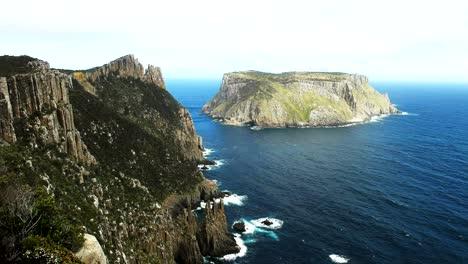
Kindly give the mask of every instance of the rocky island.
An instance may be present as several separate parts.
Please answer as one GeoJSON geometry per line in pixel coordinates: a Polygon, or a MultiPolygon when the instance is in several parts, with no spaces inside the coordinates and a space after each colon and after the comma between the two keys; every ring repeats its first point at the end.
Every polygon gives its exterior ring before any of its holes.
{"type": "Polygon", "coordinates": [[[240,251],[232,235],[228,232],[223,200],[224,194],[217,189],[217,184],[206,179],[196,166],[208,163],[204,158],[202,140],[196,133],[190,114],[167,91],[159,68],[150,66],[146,69],[131,54],[96,68],[80,71],[51,69],[48,63],[28,56],[0,56],[0,238],[0,262],[43,263],[196,263],[203,263],[203,256],[220,257],[240,251]],[[203,211],[195,212],[202,200],[208,205],[203,211]]]}
{"type": "Polygon", "coordinates": [[[254,71],[228,73],[224,75],[220,90],[203,108],[203,112],[214,118],[231,125],[249,125],[259,127],[315,127],[338,126],[369,121],[372,117],[387,114],[400,113],[391,103],[387,94],[381,94],[368,83],[367,77],[355,74],[339,73],[305,72],[290,72],[277,74],[254,71]]]}

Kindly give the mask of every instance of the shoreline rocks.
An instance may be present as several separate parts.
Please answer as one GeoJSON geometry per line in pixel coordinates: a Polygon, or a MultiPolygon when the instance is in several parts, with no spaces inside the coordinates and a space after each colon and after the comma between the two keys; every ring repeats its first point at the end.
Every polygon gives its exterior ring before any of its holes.
{"type": "Polygon", "coordinates": [[[241,233],[246,231],[245,223],[243,222],[235,222],[232,227],[234,230],[241,233]]]}

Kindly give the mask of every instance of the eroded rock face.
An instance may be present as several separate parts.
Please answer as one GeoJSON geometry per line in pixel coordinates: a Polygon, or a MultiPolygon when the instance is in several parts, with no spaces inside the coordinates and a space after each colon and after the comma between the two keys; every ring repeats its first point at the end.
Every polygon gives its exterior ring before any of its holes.
{"type": "Polygon", "coordinates": [[[175,120],[167,120],[168,118],[161,117],[162,112],[174,110],[169,107],[163,110],[159,104],[168,102],[165,98],[162,102],[156,102],[144,108],[148,98],[152,97],[151,93],[145,94],[136,91],[130,86],[138,86],[145,85],[154,89],[166,89],[160,68],[150,65],[145,71],[142,64],[132,55],[128,55],[117,59],[105,65],[84,71],[77,71],[72,74],[73,78],[88,92],[107,101],[123,113],[129,112],[128,116],[132,119],[138,122],[142,122],[151,123],[151,130],[167,130],[166,133],[174,133],[176,141],[172,143],[179,145],[188,159],[202,161],[202,145],[201,137],[197,136],[193,122],[189,112],[179,104],[175,105],[177,117],[175,120]],[[116,78],[119,80],[119,84],[128,83],[128,97],[123,96],[110,98],[110,94],[118,92],[114,86],[116,78]],[[140,108],[136,112],[134,105],[136,105],[140,108]]]}
{"type": "Polygon", "coordinates": [[[116,75],[123,78],[130,77],[143,80],[148,83],[154,84],[161,88],[165,89],[166,87],[162,75],[160,68],[149,65],[147,69],[145,70],[142,64],[132,55],[126,55],[111,62],[102,66],[91,69],[84,72],[85,76],[85,79],[92,83],[96,82],[98,79],[107,77],[110,75],[116,75]]]}
{"type": "Polygon", "coordinates": [[[84,241],[82,248],[74,255],[78,258],[85,264],[107,264],[108,262],[107,258],[103,251],[101,246],[97,240],[93,235],[88,234],[84,234],[84,241]]]}
{"type": "Polygon", "coordinates": [[[207,201],[205,209],[205,217],[200,226],[198,237],[198,241],[202,254],[217,257],[221,257],[228,254],[238,253],[239,249],[235,243],[234,236],[227,231],[227,222],[224,210],[224,203],[222,198],[218,204],[215,200],[207,201]]]}
{"type": "Polygon", "coordinates": [[[373,116],[397,113],[399,112],[391,103],[387,95],[381,94],[369,85],[367,77],[358,74],[293,72],[278,74],[274,74],[250,71],[248,72],[238,72],[225,74],[220,90],[202,109],[205,113],[226,123],[234,125],[244,125],[249,124],[264,127],[299,127],[310,126],[314,127],[343,125],[352,123],[369,121],[373,116]]]}
{"type": "Polygon", "coordinates": [[[2,118],[0,122],[0,136],[5,142],[13,143],[20,140],[34,147],[43,146],[50,144],[58,144],[63,152],[68,153],[72,160],[89,164],[94,164],[95,160],[81,140],[80,132],[75,128],[72,107],[69,101],[68,91],[72,86],[71,80],[67,75],[54,70],[50,70],[48,63],[37,60],[27,63],[31,73],[18,74],[7,77],[0,77],[0,114],[2,118]]]}
{"type": "MultiPolygon", "coordinates": [[[[66,74],[49,69],[48,64],[40,61],[31,63],[21,74],[6,75],[0,79],[0,143],[5,142],[24,144],[38,149],[50,143],[58,146],[61,151],[70,155],[70,160],[64,155],[49,157],[53,160],[65,158],[66,162],[62,172],[69,181],[58,180],[44,176],[47,192],[53,194],[65,211],[76,216],[87,232],[85,247],[77,253],[84,263],[106,263],[102,251],[111,263],[202,263],[204,254],[219,254],[235,252],[237,248],[227,229],[223,206],[219,203],[202,218],[191,209],[199,206],[201,200],[214,200],[222,195],[214,182],[206,180],[197,168],[197,162],[202,159],[203,140],[197,136],[189,112],[174,100],[158,81],[159,71],[156,67],[148,69],[146,75],[141,73],[143,69],[132,56],[126,56],[105,66],[88,71],[73,72],[71,80],[66,74]],[[81,166],[78,161],[86,162],[92,166],[81,166]],[[83,141],[87,143],[94,156],[90,154],[83,141]]],[[[30,161],[27,166],[35,166],[30,161]]]]}

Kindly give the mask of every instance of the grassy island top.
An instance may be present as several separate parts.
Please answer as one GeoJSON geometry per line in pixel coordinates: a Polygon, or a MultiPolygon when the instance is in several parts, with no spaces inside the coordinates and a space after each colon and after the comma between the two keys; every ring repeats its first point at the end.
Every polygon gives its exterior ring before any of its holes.
{"type": "Polygon", "coordinates": [[[238,72],[227,73],[226,75],[229,76],[258,81],[261,80],[268,80],[274,82],[304,81],[326,81],[337,82],[346,80],[349,77],[356,74],[341,73],[339,72],[295,72],[273,73],[268,73],[257,71],[242,71],[238,72]]]}

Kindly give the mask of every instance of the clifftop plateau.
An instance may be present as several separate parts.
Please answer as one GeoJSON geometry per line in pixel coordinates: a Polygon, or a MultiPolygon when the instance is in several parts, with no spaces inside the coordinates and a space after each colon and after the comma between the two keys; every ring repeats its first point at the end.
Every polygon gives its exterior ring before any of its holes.
{"type": "Polygon", "coordinates": [[[307,127],[336,126],[368,121],[371,117],[386,114],[398,113],[398,111],[390,102],[388,95],[382,95],[369,85],[367,77],[358,74],[336,73],[306,72],[291,72],[276,74],[252,71],[228,73],[224,75],[220,90],[202,109],[205,113],[228,124],[237,125],[253,125],[263,127],[307,127]]]}

